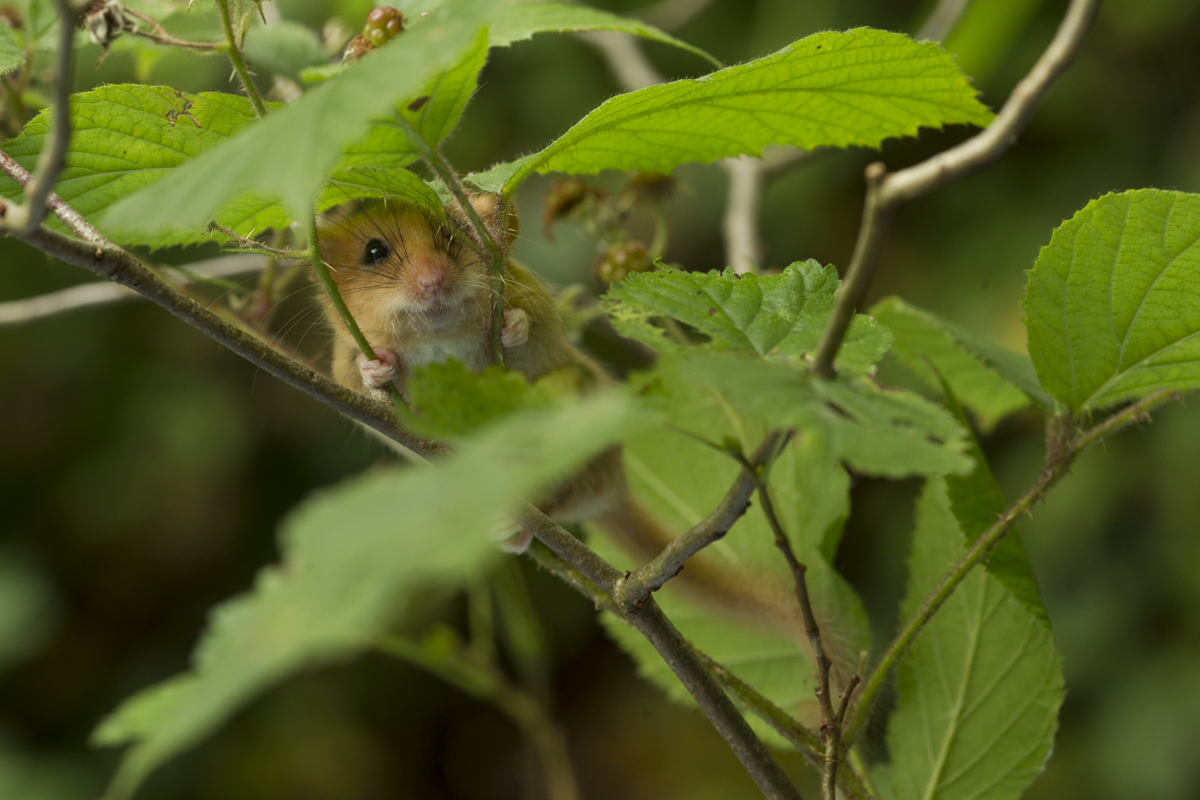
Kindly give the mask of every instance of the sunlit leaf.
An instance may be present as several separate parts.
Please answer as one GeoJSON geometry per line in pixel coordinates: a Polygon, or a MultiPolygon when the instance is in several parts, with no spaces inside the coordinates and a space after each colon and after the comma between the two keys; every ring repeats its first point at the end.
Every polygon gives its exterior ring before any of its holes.
{"type": "Polygon", "coordinates": [[[681,164],[696,161],[705,163],[740,154],[759,155],[767,144],[788,144],[807,149],[818,147],[878,146],[885,138],[915,135],[920,128],[959,123],[986,125],[992,117],[950,55],[934,43],[918,43],[900,34],[864,28],[846,32],[823,32],[811,35],[769,56],[728,68],[696,80],[680,80],[613,97],[524,164],[507,182],[509,192],[534,172],[596,173],[607,168],[668,173],[681,164]]]}
{"type": "Polygon", "coordinates": [[[584,5],[559,2],[515,2],[507,5],[494,22],[489,32],[492,46],[506,46],[515,42],[529,39],[536,34],[546,32],[577,32],[595,30],[620,32],[675,46],[699,56],[719,68],[721,63],[705,52],[639,20],[619,16],[584,5]]]}
{"type": "Polygon", "coordinates": [[[266,689],[302,669],[346,660],[370,648],[407,605],[420,601],[420,590],[432,583],[452,587],[477,574],[498,552],[487,536],[520,498],[558,479],[643,419],[624,396],[608,393],[559,410],[524,413],[502,422],[434,468],[392,468],[373,471],[321,492],[292,511],[281,529],[283,564],[262,570],[252,591],[218,606],[196,651],[192,670],[133,696],[99,726],[94,735],[95,743],[128,746],[106,798],[127,798],[157,767],[210,735],[232,715],[266,689]]]}
{"type": "MultiPolygon", "coordinates": [[[[891,758],[891,785],[897,800],[1017,800],[1041,771],[1052,747],[1063,690],[1062,664],[1049,628],[987,571],[977,569],[969,575],[920,633],[899,665],[897,708],[889,721],[887,743],[891,758]]],[[[944,480],[935,477],[927,483],[918,505],[908,590],[901,608],[901,619],[906,619],[942,580],[949,566],[964,553],[963,528],[952,509],[944,480]]]]}
{"type": "Polygon", "coordinates": [[[1104,195],[1088,205],[1054,231],[1050,243],[1042,249],[1030,274],[1024,304],[1031,356],[1044,388],[1075,411],[1096,410],[1164,388],[1187,389],[1200,386],[1200,195],[1149,189],[1104,195]]]}

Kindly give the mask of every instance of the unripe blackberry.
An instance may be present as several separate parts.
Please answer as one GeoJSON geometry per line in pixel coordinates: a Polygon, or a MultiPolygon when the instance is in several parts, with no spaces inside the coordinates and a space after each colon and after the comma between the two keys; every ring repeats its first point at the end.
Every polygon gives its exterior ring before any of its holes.
{"type": "Polygon", "coordinates": [[[552,239],[552,227],[556,221],[566,216],[590,196],[595,197],[602,197],[604,193],[577,179],[565,179],[554,182],[544,195],[543,219],[546,238],[552,239]]]}
{"type": "Polygon", "coordinates": [[[383,45],[399,33],[404,30],[404,18],[402,13],[393,7],[386,6],[374,8],[368,15],[363,31],[363,36],[376,47],[383,45]]]}
{"type": "Polygon", "coordinates": [[[646,245],[635,239],[610,246],[598,259],[595,265],[595,274],[598,280],[606,285],[624,280],[632,272],[646,272],[652,269],[653,265],[648,257],[646,245]]]}

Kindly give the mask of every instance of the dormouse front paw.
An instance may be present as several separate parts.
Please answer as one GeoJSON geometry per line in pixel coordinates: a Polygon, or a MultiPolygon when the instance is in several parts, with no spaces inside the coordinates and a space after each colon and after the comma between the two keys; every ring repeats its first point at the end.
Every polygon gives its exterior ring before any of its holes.
{"type": "Polygon", "coordinates": [[[385,348],[374,348],[376,359],[372,360],[368,359],[363,355],[359,355],[357,363],[363,383],[368,389],[381,389],[394,382],[399,372],[399,361],[395,352],[385,348]]]}
{"type": "Polygon", "coordinates": [[[526,313],[523,309],[515,308],[505,312],[504,323],[501,334],[501,342],[504,347],[509,348],[523,345],[529,338],[529,321],[526,313]]]}

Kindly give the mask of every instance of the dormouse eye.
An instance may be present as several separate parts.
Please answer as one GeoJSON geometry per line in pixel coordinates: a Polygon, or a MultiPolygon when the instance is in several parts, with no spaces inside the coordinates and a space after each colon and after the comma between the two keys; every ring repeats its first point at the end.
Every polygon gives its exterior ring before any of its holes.
{"type": "Polygon", "coordinates": [[[391,251],[387,244],[381,240],[377,239],[371,239],[365,246],[363,257],[363,262],[368,265],[373,265],[378,263],[387,257],[391,251]]]}

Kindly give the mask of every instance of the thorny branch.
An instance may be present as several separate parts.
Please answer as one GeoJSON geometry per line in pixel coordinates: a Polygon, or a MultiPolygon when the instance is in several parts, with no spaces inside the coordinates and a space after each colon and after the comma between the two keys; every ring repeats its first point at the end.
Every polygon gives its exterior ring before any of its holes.
{"type": "Polygon", "coordinates": [[[673,540],[650,562],[618,581],[612,598],[623,609],[635,608],[679,573],[684,567],[686,561],[704,548],[721,539],[749,507],[751,497],[758,485],[757,471],[765,466],[778,451],[781,437],[777,432],[766,437],[760,446],[749,458],[743,460],[743,469],[718,507],[691,529],[673,540]]]}
{"type": "Polygon", "coordinates": [[[241,44],[233,29],[229,6],[230,0],[215,0],[224,40],[217,48],[226,54],[232,65],[243,87],[245,93],[255,111],[257,117],[262,118],[267,115],[267,109],[254,83],[249,69],[242,55],[241,44]]]}
{"type": "Polygon", "coordinates": [[[867,188],[862,221],[854,252],[844,280],[839,290],[835,309],[815,354],[813,371],[826,378],[834,376],[833,362],[857,310],[865,297],[879,260],[888,225],[897,208],[995,161],[1015,143],[1053,82],[1071,64],[1099,10],[1100,0],[1073,0],[1052,42],[1025,78],[1016,86],[1000,112],[987,128],[965,142],[911,167],[889,174],[883,162],[873,162],[865,170],[867,188]]]}
{"type": "Polygon", "coordinates": [[[1069,469],[1077,456],[1090,445],[1129,425],[1148,418],[1149,412],[1180,393],[1167,389],[1158,391],[1116,413],[1092,428],[1071,436],[1069,417],[1058,417],[1050,419],[1046,464],[1035,482],[984,531],[903,626],[867,680],[845,730],[845,741],[852,742],[868,718],[872,701],[916,636],[967,575],[1007,533],[1019,518],[1047,493],[1069,469]]]}
{"type": "MultiPolygon", "coordinates": [[[[44,219],[48,208],[54,211],[57,199],[51,200],[52,190],[65,164],[67,150],[71,134],[71,124],[69,108],[75,28],[68,0],[57,0],[56,4],[60,22],[60,31],[57,54],[51,136],[39,155],[36,174],[23,181],[13,175],[25,188],[25,204],[11,204],[0,200],[0,230],[7,230],[20,234],[27,234],[36,230],[44,219]]],[[[17,163],[5,156],[5,170],[11,175],[9,164],[17,163]]]]}
{"type": "Polygon", "coordinates": [[[780,438],[763,465],[757,466],[741,458],[744,468],[754,476],[758,495],[766,518],[774,536],[774,541],[792,572],[795,584],[795,594],[800,607],[805,628],[814,656],[818,682],[816,693],[821,713],[825,755],[822,787],[824,800],[836,800],[836,779],[841,751],[841,738],[842,724],[851,696],[859,681],[858,675],[851,676],[836,712],[833,706],[830,679],[832,664],[825,651],[808,590],[806,578],[807,567],[798,561],[787,535],[775,511],[769,488],[769,468],[778,452],[790,441],[791,433],[780,438]]]}
{"type": "Polygon", "coordinates": [[[150,31],[144,30],[136,24],[127,25],[126,29],[130,34],[151,40],[159,44],[193,50],[212,51],[221,49],[222,45],[216,42],[205,42],[182,40],[175,37],[168,33],[158,21],[151,17],[125,6],[121,9],[123,14],[134,18],[150,26],[150,31]]]}

